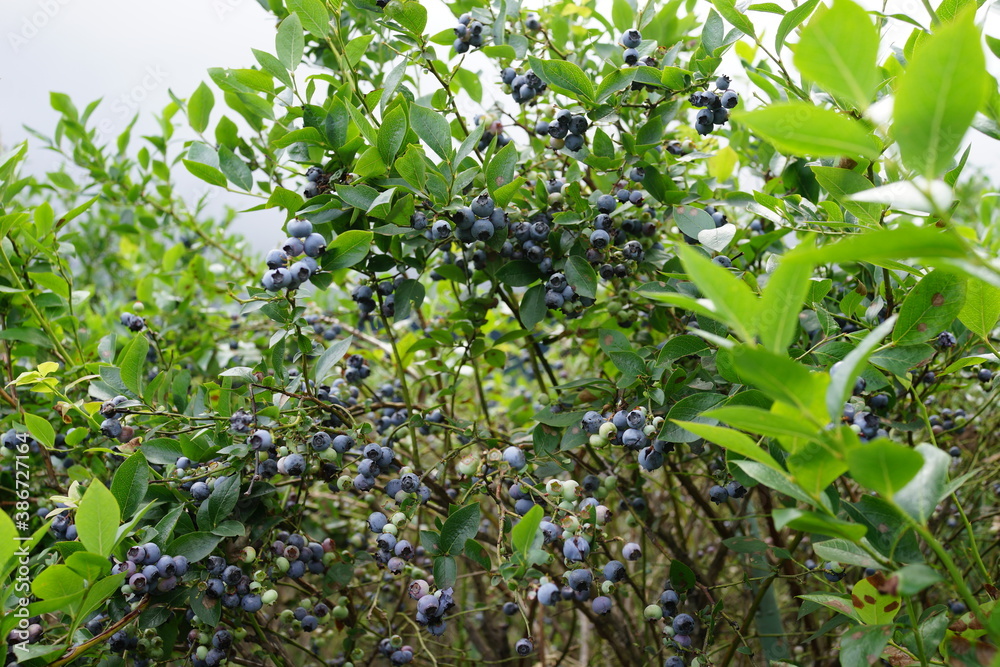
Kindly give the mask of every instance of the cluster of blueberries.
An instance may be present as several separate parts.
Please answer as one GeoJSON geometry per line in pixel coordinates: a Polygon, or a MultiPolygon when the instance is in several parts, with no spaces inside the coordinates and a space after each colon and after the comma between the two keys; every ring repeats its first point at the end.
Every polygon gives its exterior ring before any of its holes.
{"type": "Polygon", "coordinates": [[[386,637],[380,640],[377,649],[380,654],[389,659],[391,665],[398,666],[408,664],[412,662],[414,658],[414,651],[412,646],[403,644],[402,639],[397,635],[390,638],[386,637]]]}
{"type": "Polygon", "coordinates": [[[594,299],[581,297],[568,282],[566,277],[563,273],[557,272],[551,274],[545,284],[545,291],[544,298],[546,307],[551,310],[560,310],[570,319],[581,316],[584,308],[594,304],[594,299]]]}
{"type": "Polygon", "coordinates": [[[328,185],[329,176],[320,167],[312,166],[306,172],[307,183],[304,187],[302,195],[306,199],[310,199],[321,194],[321,189],[328,185]]]}
{"type": "Polygon", "coordinates": [[[479,241],[487,241],[495,235],[507,229],[508,223],[508,216],[502,208],[496,206],[494,200],[486,193],[482,193],[473,199],[468,206],[458,208],[452,215],[452,221],[455,226],[455,236],[457,240],[467,244],[479,241]]]}
{"type": "Polygon", "coordinates": [[[486,122],[487,126],[484,130],[477,147],[480,152],[486,151],[495,137],[498,149],[507,145],[512,140],[509,136],[503,133],[503,125],[501,121],[492,117],[491,115],[478,115],[473,118],[477,127],[486,122]]]}
{"type": "Polygon", "coordinates": [[[638,452],[638,462],[643,469],[651,472],[663,467],[665,460],[665,454],[674,450],[674,444],[653,437],[662,425],[663,419],[659,417],[648,419],[647,411],[641,406],[628,411],[619,410],[608,416],[596,411],[588,411],[583,417],[581,423],[583,430],[590,435],[591,443],[596,446],[609,443],[638,452]]]}
{"type": "Polygon", "coordinates": [[[305,283],[320,270],[316,259],[326,251],[326,240],[321,234],[313,232],[313,225],[309,220],[294,219],[287,224],[289,237],[281,247],[268,252],[265,259],[268,269],[264,274],[261,281],[262,287],[270,292],[276,292],[282,289],[294,289],[305,283]],[[299,257],[305,255],[286,268],[289,260],[299,257]]]}
{"type": "Polygon", "coordinates": [[[724,75],[718,78],[716,82],[716,91],[697,91],[690,96],[689,101],[692,106],[700,109],[696,116],[695,130],[702,135],[708,135],[718,125],[726,123],[729,118],[729,110],[735,108],[739,101],[738,93],[729,89],[731,79],[724,75]]]}
{"type": "Polygon", "coordinates": [[[631,66],[636,66],[639,62],[640,57],[637,49],[640,47],[642,40],[641,34],[639,30],[633,28],[624,32],[620,40],[621,45],[624,47],[623,58],[626,65],[631,66]]]}
{"type": "Polygon", "coordinates": [[[464,13],[459,17],[458,22],[454,29],[456,38],[453,44],[455,51],[459,54],[463,54],[469,51],[473,47],[482,47],[484,36],[484,26],[480,21],[474,20],[470,13],[464,13]]]}
{"type": "MultiPolygon", "coordinates": [[[[537,213],[528,221],[518,221],[511,225],[510,229],[511,233],[507,241],[501,246],[500,253],[502,257],[517,260],[525,260],[537,265],[542,274],[547,274],[553,271],[553,260],[549,253],[549,236],[553,219],[550,213],[546,211],[537,213]]],[[[549,182],[549,191],[554,187],[562,188],[562,181],[549,182]]]]}
{"type": "Polygon", "coordinates": [[[711,501],[717,505],[727,502],[730,498],[737,499],[744,498],[747,494],[747,489],[737,481],[734,480],[729,482],[725,486],[719,485],[713,485],[709,490],[709,497],[711,501]]]}
{"type": "Polygon", "coordinates": [[[113,438],[117,439],[121,442],[128,442],[134,435],[134,429],[130,426],[122,425],[119,415],[121,406],[129,400],[125,396],[119,395],[110,400],[103,403],[100,409],[101,414],[105,417],[100,426],[102,435],[109,438],[113,438]]]}
{"type": "MultiPolygon", "coordinates": [[[[416,552],[414,546],[407,540],[397,538],[399,525],[404,525],[408,520],[405,514],[401,513],[394,514],[392,523],[381,510],[370,513],[367,523],[369,530],[377,535],[376,540],[376,552],[374,556],[376,562],[386,566],[388,570],[394,574],[401,574],[407,562],[412,560],[416,552]]],[[[412,473],[405,473],[398,480],[394,488],[399,488],[396,492],[415,493],[419,487],[419,479],[412,473]]]]}
{"type": "Polygon", "coordinates": [[[446,629],[446,623],[443,616],[455,606],[452,587],[446,588],[430,594],[430,588],[427,580],[419,579],[411,583],[409,587],[409,596],[417,602],[417,609],[415,619],[420,626],[425,627],[432,636],[442,636],[446,629]]]}
{"type": "Polygon", "coordinates": [[[395,311],[395,300],[394,291],[405,278],[402,273],[393,279],[380,281],[373,290],[371,286],[362,284],[355,287],[351,293],[351,299],[357,303],[361,324],[369,320],[378,307],[375,298],[376,290],[382,301],[380,312],[384,318],[393,318],[395,311]]]}
{"type": "Polygon", "coordinates": [[[173,556],[163,554],[155,542],[133,546],[126,552],[126,560],[114,563],[112,574],[125,574],[127,583],[122,586],[122,592],[126,597],[168,592],[174,589],[188,569],[189,564],[187,558],[181,555],[173,556]]]}
{"type": "Polygon", "coordinates": [[[501,71],[501,79],[504,84],[510,86],[512,99],[519,104],[536,103],[533,101],[547,89],[547,84],[530,69],[523,74],[518,73],[514,68],[508,67],[501,71]]]}
{"type": "Polygon", "coordinates": [[[370,376],[370,368],[365,359],[361,355],[353,354],[346,359],[346,367],[344,373],[344,380],[350,384],[357,385],[370,376]]]}
{"type": "Polygon", "coordinates": [[[320,321],[320,316],[316,314],[310,314],[305,317],[306,323],[312,327],[315,334],[322,337],[328,341],[332,341],[342,334],[343,328],[338,324],[334,324],[328,327],[324,322],[320,321]]]}
{"type": "Polygon", "coordinates": [[[233,645],[234,639],[232,633],[225,629],[219,629],[212,635],[210,647],[202,645],[197,647],[194,651],[192,657],[192,667],[216,667],[222,663],[227,657],[229,652],[233,645]]]}
{"type": "MultiPolygon", "coordinates": [[[[593,262],[600,261],[603,252],[613,245],[621,244],[621,255],[624,260],[640,262],[644,259],[644,251],[640,242],[636,240],[625,241],[627,232],[644,235],[655,233],[655,227],[641,226],[637,220],[625,221],[629,224],[624,224],[616,231],[611,214],[617,207],[619,201],[631,203],[640,207],[645,199],[641,190],[630,190],[626,188],[620,188],[615,196],[605,194],[598,197],[596,203],[598,213],[594,221],[594,229],[589,238],[592,252],[588,252],[587,259],[593,262]]],[[[605,263],[600,266],[598,273],[606,280],[616,277],[624,277],[628,275],[628,267],[623,263],[616,264],[605,263]]]]}
{"type": "MultiPolygon", "coordinates": [[[[309,541],[301,534],[291,534],[286,531],[280,531],[271,546],[271,551],[275,557],[273,561],[272,568],[268,573],[273,578],[283,575],[298,580],[308,572],[312,574],[322,575],[326,570],[331,558],[326,555],[332,553],[335,546],[332,538],[326,538],[321,542],[309,541]]],[[[305,626],[309,624],[303,624],[303,630],[312,631],[305,626]]]]}
{"type": "Polygon", "coordinates": [[[120,323],[133,332],[141,332],[145,327],[145,321],[143,317],[134,314],[130,312],[123,312],[120,316],[120,323]]]}
{"type": "Polygon", "coordinates": [[[571,152],[577,152],[583,147],[586,132],[590,126],[588,119],[583,114],[574,114],[567,109],[560,109],[555,115],[551,122],[538,121],[535,128],[536,134],[550,137],[550,146],[556,150],[564,147],[571,152]]]}
{"type": "MultiPolygon", "coordinates": [[[[873,439],[887,437],[888,433],[881,423],[881,419],[878,415],[871,411],[858,410],[853,404],[847,403],[844,408],[843,419],[858,435],[860,442],[865,443],[873,439]]],[[[888,402],[888,398],[883,393],[872,397],[869,405],[873,408],[883,405],[882,401],[888,402]]]]}

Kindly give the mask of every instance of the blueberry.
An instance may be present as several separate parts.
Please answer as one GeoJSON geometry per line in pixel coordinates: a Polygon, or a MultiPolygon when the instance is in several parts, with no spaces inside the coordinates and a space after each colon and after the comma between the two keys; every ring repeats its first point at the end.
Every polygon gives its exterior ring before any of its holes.
{"type": "Polygon", "coordinates": [[[549,122],[544,120],[540,120],[536,122],[535,129],[535,133],[539,135],[547,135],[549,132],[549,122]]]}
{"type": "Polygon", "coordinates": [[[285,252],[280,249],[273,249],[267,253],[265,260],[268,268],[273,269],[285,266],[288,258],[285,252]]]}
{"type": "Polygon", "coordinates": [[[313,449],[317,451],[324,451],[330,447],[332,442],[331,436],[325,432],[319,432],[312,436],[310,443],[313,449]]]}
{"type": "Polygon", "coordinates": [[[684,660],[678,656],[672,656],[665,661],[663,667],[686,667],[684,660]]]}
{"type": "Polygon", "coordinates": [[[638,51],[634,48],[629,48],[624,51],[623,56],[624,61],[626,65],[630,66],[634,66],[638,63],[639,57],[638,51]]]}
{"type": "Polygon", "coordinates": [[[626,568],[622,562],[613,559],[606,564],[603,571],[606,579],[614,583],[620,582],[626,578],[627,574],[626,568]]]}
{"type": "Polygon", "coordinates": [[[517,614],[519,609],[518,605],[514,602],[509,601],[503,604],[502,610],[505,616],[513,616],[517,614]]]}
{"type": "Polygon", "coordinates": [[[320,180],[324,173],[322,169],[316,166],[312,166],[306,171],[306,175],[307,181],[312,182],[316,182],[320,180]]]}
{"type": "Polygon", "coordinates": [[[381,533],[383,529],[388,523],[388,519],[384,513],[377,511],[370,514],[367,522],[370,531],[374,533],[381,533]]]}
{"type": "Polygon", "coordinates": [[[487,218],[493,213],[495,206],[493,199],[487,194],[483,193],[473,200],[470,210],[473,214],[479,218],[487,218]]]}
{"type": "Polygon", "coordinates": [[[326,249],[326,241],[322,235],[315,233],[311,233],[305,238],[304,245],[304,250],[305,254],[311,257],[317,257],[323,253],[326,249]]]}
{"type": "Polygon", "coordinates": [[[478,219],[473,224],[470,231],[472,237],[477,240],[482,241],[488,241],[494,234],[494,228],[492,223],[487,219],[478,219]]]}
{"type": "Polygon", "coordinates": [[[717,79],[716,84],[716,88],[720,90],[727,90],[731,82],[731,77],[723,75],[717,79]]]}
{"type": "Polygon", "coordinates": [[[589,127],[589,123],[585,116],[581,115],[572,116],[568,126],[569,133],[572,135],[583,135],[589,127]]]}
{"type": "Polygon", "coordinates": [[[301,219],[294,219],[289,221],[286,226],[289,236],[306,239],[312,232],[313,228],[311,221],[301,219]]]}
{"type": "Polygon", "coordinates": [[[628,561],[638,561],[642,556],[641,547],[636,543],[631,542],[625,544],[622,550],[623,557],[628,561]]]}
{"type": "Polygon", "coordinates": [[[605,421],[604,417],[599,413],[595,411],[588,411],[584,416],[582,420],[582,426],[585,432],[591,434],[595,434],[599,432],[601,426],[605,421]]]}
{"type": "Polygon", "coordinates": [[[303,241],[294,237],[289,237],[282,245],[281,250],[285,253],[287,257],[296,257],[302,254],[304,249],[303,241]]]}
{"type": "Polygon", "coordinates": [[[524,452],[518,447],[512,445],[505,449],[503,453],[503,458],[510,466],[516,470],[522,470],[526,465],[526,460],[524,452]]]}
{"type": "Polygon", "coordinates": [[[992,371],[986,368],[982,368],[977,372],[977,377],[980,382],[986,383],[991,381],[993,376],[992,371]]]}
{"type": "Polygon", "coordinates": [[[528,30],[533,31],[537,31],[541,29],[541,24],[539,18],[535,15],[529,14],[525,22],[525,26],[528,30]]]}
{"type": "Polygon", "coordinates": [[[645,172],[643,168],[639,167],[633,167],[629,173],[629,179],[634,182],[641,182],[645,176],[645,172]]]}
{"type": "Polygon", "coordinates": [[[611,195],[606,194],[600,196],[597,200],[596,204],[597,208],[600,213],[609,214],[615,210],[617,203],[611,195]]]}
{"type": "Polygon", "coordinates": [[[610,597],[604,596],[599,596],[592,601],[592,608],[595,613],[599,615],[605,615],[609,614],[612,608],[612,601],[610,597]]]}
{"type": "Polygon", "coordinates": [[[560,590],[559,586],[553,583],[547,583],[538,588],[537,597],[539,603],[545,606],[553,606],[560,600],[560,590]]]}
{"type": "Polygon", "coordinates": [[[169,556],[161,556],[156,563],[157,569],[161,577],[173,577],[175,573],[176,569],[175,563],[173,558],[169,556]]]}
{"type": "Polygon", "coordinates": [[[195,501],[202,501],[208,498],[211,492],[207,484],[199,481],[191,485],[190,492],[195,501]]]}
{"type": "Polygon", "coordinates": [[[460,38],[456,38],[453,43],[453,47],[458,54],[463,54],[469,51],[470,47],[469,43],[465,42],[460,38]]]}
{"type": "MultiPolygon", "coordinates": [[[[254,613],[258,611],[262,608],[263,604],[260,596],[256,594],[247,594],[242,597],[240,601],[240,605],[245,612],[254,613]]],[[[297,561],[296,564],[301,564],[301,561],[297,561]]]]}
{"type": "Polygon", "coordinates": [[[642,40],[640,31],[634,29],[629,29],[621,36],[621,44],[627,48],[634,49],[640,45],[642,40]]]}
{"type": "Polygon", "coordinates": [[[412,228],[416,230],[424,230],[427,226],[427,218],[425,213],[421,211],[416,211],[411,215],[410,222],[412,228]]]}
{"type": "Polygon", "coordinates": [[[747,493],[747,489],[740,483],[734,480],[728,483],[725,488],[731,498],[739,499],[745,497],[747,493]]]}
{"type": "Polygon", "coordinates": [[[961,449],[957,446],[952,446],[949,450],[949,455],[956,459],[961,457],[961,449]]]}
{"type": "Polygon", "coordinates": [[[672,624],[672,627],[675,633],[679,635],[692,635],[695,629],[695,621],[691,615],[683,613],[674,617],[672,624]]]}
{"type": "Polygon", "coordinates": [[[122,434],[122,426],[120,421],[115,418],[109,418],[102,421],[100,428],[103,435],[109,438],[116,438],[122,434]]]}
{"type": "Polygon", "coordinates": [[[718,485],[714,485],[709,490],[709,497],[712,502],[718,505],[727,502],[729,498],[729,493],[725,487],[718,485]]]}
{"type": "Polygon", "coordinates": [[[318,625],[318,619],[314,616],[310,615],[306,615],[301,621],[302,629],[306,632],[311,632],[317,629],[318,625]]]}
{"type": "Polygon", "coordinates": [[[305,470],[306,464],[304,458],[301,454],[295,453],[285,456],[285,473],[291,476],[301,476],[305,470]]]}
{"type": "Polygon", "coordinates": [[[583,538],[579,536],[575,536],[565,541],[563,548],[563,554],[566,560],[572,562],[581,562],[585,560],[589,554],[590,546],[588,542],[583,538]]]}
{"type": "Polygon", "coordinates": [[[515,68],[507,67],[502,71],[501,76],[502,82],[510,86],[517,75],[515,68]]]}
{"type": "Polygon", "coordinates": [[[597,249],[602,249],[608,246],[610,242],[610,235],[606,231],[598,229],[593,232],[590,237],[590,242],[593,247],[597,249]]]}
{"type": "Polygon", "coordinates": [[[567,136],[564,143],[564,147],[571,152],[577,152],[583,148],[584,140],[582,136],[570,134],[572,135],[567,136]]]}
{"type": "Polygon", "coordinates": [[[258,429],[252,433],[248,439],[248,444],[255,450],[270,450],[273,446],[273,439],[269,431],[262,429],[258,429]]]}
{"type": "Polygon", "coordinates": [[[736,91],[728,90],[721,96],[721,104],[723,108],[730,109],[734,108],[738,105],[739,97],[736,91]]]}
{"type": "Polygon", "coordinates": [[[526,638],[522,638],[515,643],[515,652],[522,657],[530,655],[533,651],[533,644],[531,640],[526,638]]]}
{"type": "Polygon", "coordinates": [[[333,438],[332,445],[334,450],[339,453],[343,454],[350,450],[355,445],[355,441],[350,436],[344,435],[339,435],[333,438]]]}
{"type": "Polygon", "coordinates": [[[937,337],[936,341],[938,346],[945,349],[953,347],[957,344],[957,338],[952,332],[946,331],[942,331],[937,337]]]}

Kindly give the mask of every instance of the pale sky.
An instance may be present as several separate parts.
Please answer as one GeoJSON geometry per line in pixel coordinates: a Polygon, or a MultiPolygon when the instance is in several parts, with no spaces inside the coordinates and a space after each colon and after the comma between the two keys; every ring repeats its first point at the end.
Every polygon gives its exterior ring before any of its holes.
{"type": "MultiPolygon", "coordinates": [[[[93,116],[97,128],[114,138],[138,111],[141,116],[132,138],[157,128],[152,117],[170,101],[168,89],[185,98],[207,77],[209,67],[256,67],[251,47],[274,52],[274,18],[254,0],[175,0],[155,3],[148,0],[0,0],[0,150],[29,137],[23,128],[25,124],[49,134],[59,116],[49,105],[49,90],[70,94],[79,109],[100,96],[105,99],[93,116]]],[[[282,220],[274,213],[241,214],[233,228],[249,237],[257,248],[268,249],[280,241],[282,220]]],[[[1000,183],[1000,161],[996,160],[997,142],[975,132],[971,162],[988,170],[1000,183]]],[[[433,34],[455,24],[451,13],[437,0],[424,2],[429,11],[427,34],[433,34]]],[[[923,20],[925,13],[920,0],[889,0],[887,13],[908,13],[923,20]]],[[[29,168],[38,174],[54,168],[56,157],[37,149],[30,153],[29,168]]],[[[978,14],[981,21],[985,18],[988,35],[1000,36],[998,13],[991,3],[978,14]]],[[[241,210],[257,203],[246,198],[224,193],[213,201],[212,206],[228,205],[241,210]]],[[[488,84],[493,75],[484,78],[484,106],[495,100],[512,104],[497,88],[488,84]]],[[[778,17],[754,11],[753,19],[758,28],[773,33],[778,17]]],[[[490,72],[492,67],[484,56],[466,58],[466,67],[490,72]]],[[[200,182],[178,169],[182,189],[196,192],[200,182]]],[[[901,47],[910,29],[900,23],[889,34],[901,47]]],[[[470,117],[479,111],[479,106],[466,99],[461,105],[470,117]]],[[[735,84],[743,92],[751,86],[737,75],[735,84]]],[[[870,8],[881,7],[881,2],[865,0],[861,3],[870,8]]],[[[738,73],[738,66],[724,67],[724,71],[738,73]]],[[[539,6],[540,2],[525,2],[525,6],[539,6]]],[[[789,0],[778,0],[782,6],[790,6],[789,0]]],[[[610,5],[610,0],[602,0],[599,6],[610,5]]],[[[730,52],[728,63],[737,62],[730,52]]]]}

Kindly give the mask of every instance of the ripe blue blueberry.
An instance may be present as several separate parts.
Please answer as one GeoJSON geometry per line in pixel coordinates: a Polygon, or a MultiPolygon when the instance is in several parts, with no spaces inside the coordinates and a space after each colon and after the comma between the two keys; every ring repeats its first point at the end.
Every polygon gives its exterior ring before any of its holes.
{"type": "Polygon", "coordinates": [[[267,254],[265,260],[268,268],[273,269],[285,266],[288,258],[285,252],[280,249],[272,249],[267,254]]]}
{"type": "Polygon", "coordinates": [[[672,623],[672,627],[675,633],[679,635],[692,635],[695,629],[695,621],[691,615],[683,613],[675,616],[672,623]]]}
{"type": "Polygon", "coordinates": [[[716,84],[716,88],[720,90],[726,90],[730,87],[731,80],[730,76],[722,75],[717,79],[716,84]]]}
{"type": "Polygon", "coordinates": [[[504,84],[511,85],[514,79],[517,75],[516,70],[510,67],[506,67],[501,74],[501,79],[504,84]]]}
{"type": "Polygon", "coordinates": [[[287,257],[296,257],[302,254],[304,249],[303,241],[294,237],[289,237],[283,244],[281,248],[287,257]]]}
{"type": "Polygon", "coordinates": [[[624,565],[621,561],[613,560],[606,564],[603,571],[606,579],[614,583],[617,583],[624,580],[627,576],[627,572],[624,565]]]}
{"type": "Polygon", "coordinates": [[[606,231],[598,229],[593,232],[590,237],[590,242],[593,247],[600,250],[608,246],[610,242],[610,235],[606,231]]]}
{"type": "Polygon", "coordinates": [[[739,99],[738,93],[728,89],[721,97],[721,104],[724,108],[729,109],[735,108],[737,106],[739,99]]]}
{"type": "Polygon", "coordinates": [[[728,501],[729,497],[729,493],[725,487],[718,485],[714,485],[709,490],[709,497],[712,502],[718,505],[728,501]]]}
{"type": "Polygon", "coordinates": [[[285,457],[285,464],[284,466],[286,474],[293,476],[301,476],[305,470],[306,464],[302,454],[294,453],[285,457]]]}
{"type": "Polygon", "coordinates": [[[640,45],[642,40],[640,31],[634,29],[629,29],[622,35],[621,44],[627,48],[636,48],[640,45]]]}
{"type": "Polygon", "coordinates": [[[634,48],[628,48],[623,52],[623,57],[625,64],[629,66],[633,66],[637,64],[639,59],[639,55],[638,51],[634,48]]]}
{"type": "Polygon", "coordinates": [[[533,651],[533,644],[530,639],[522,638],[515,643],[515,652],[522,657],[530,655],[533,651]]]}
{"type": "Polygon", "coordinates": [[[522,470],[526,465],[526,460],[524,452],[518,447],[512,445],[505,449],[503,453],[503,458],[510,466],[516,470],[522,470]]]}
{"type": "Polygon", "coordinates": [[[612,601],[610,597],[604,596],[599,596],[592,601],[592,608],[595,613],[599,615],[606,615],[610,613],[612,608],[612,601]]]}
{"type": "Polygon", "coordinates": [[[487,218],[493,213],[495,206],[493,199],[487,194],[483,193],[474,199],[470,208],[470,209],[474,215],[480,218],[487,218]]]}
{"type": "Polygon", "coordinates": [[[190,492],[194,500],[198,501],[202,501],[208,498],[211,492],[207,484],[204,482],[199,481],[191,485],[190,492]]]}
{"type": "Polygon", "coordinates": [[[317,233],[312,233],[306,237],[304,243],[304,250],[305,254],[311,257],[317,257],[323,253],[326,249],[326,242],[323,236],[317,233]]]}
{"type": "Polygon", "coordinates": [[[597,200],[596,204],[597,208],[600,213],[609,214],[615,210],[617,203],[611,195],[606,194],[600,196],[597,200]]]}
{"type": "Polygon", "coordinates": [[[560,590],[559,586],[553,583],[547,583],[538,588],[537,597],[539,603],[545,606],[553,606],[560,600],[560,590]]]}
{"type": "Polygon", "coordinates": [[[312,223],[310,221],[296,218],[287,223],[287,229],[289,236],[300,238],[306,238],[312,233],[313,229],[312,223]]]}
{"type": "Polygon", "coordinates": [[[566,560],[572,562],[581,562],[585,560],[589,554],[590,545],[583,537],[575,536],[565,541],[563,548],[563,555],[566,560]]]}
{"type": "Polygon", "coordinates": [[[494,228],[492,223],[487,219],[478,219],[473,224],[471,228],[471,234],[474,239],[481,241],[489,240],[494,234],[494,228]]]}
{"type": "Polygon", "coordinates": [[[637,561],[642,557],[642,553],[640,545],[633,542],[624,544],[622,551],[623,558],[628,561],[637,561]]]}
{"type": "Polygon", "coordinates": [[[263,604],[260,596],[255,594],[247,594],[242,597],[240,604],[243,610],[249,613],[254,613],[258,611],[262,608],[263,604]]]}

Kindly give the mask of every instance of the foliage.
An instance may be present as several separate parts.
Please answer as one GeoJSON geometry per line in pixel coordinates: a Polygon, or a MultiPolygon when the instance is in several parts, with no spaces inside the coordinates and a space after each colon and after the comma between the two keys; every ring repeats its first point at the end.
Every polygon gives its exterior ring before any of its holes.
{"type": "Polygon", "coordinates": [[[448,3],[458,23],[433,26],[416,0],[268,0],[277,21],[274,53],[255,50],[253,68],[209,70],[210,81],[163,109],[156,134],[104,142],[90,122],[98,101],[80,110],[62,93],[50,97],[61,118],[52,136],[35,131],[36,143],[64,156],[66,168],[41,176],[23,174],[27,143],[0,157],[0,416],[4,430],[0,562],[8,659],[20,665],[287,664],[470,664],[827,664],[839,653],[842,664],[989,664],[1000,636],[996,586],[995,328],[1000,312],[996,197],[966,166],[968,140],[1000,139],[998,90],[975,19],[979,3],[946,0],[927,16],[868,12],[850,0],[779,5],[615,0],[606,16],[592,3],[557,2],[531,13],[517,0],[448,3]],[[260,260],[230,228],[238,212],[215,219],[205,211],[219,189],[240,194],[274,219],[276,249],[260,260]],[[178,185],[180,173],[205,182],[204,196],[190,202],[178,185]],[[889,49],[883,33],[899,23],[913,29],[903,48],[889,49]],[[726,54],[742,67],[721,77],[726,54]]]}

